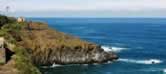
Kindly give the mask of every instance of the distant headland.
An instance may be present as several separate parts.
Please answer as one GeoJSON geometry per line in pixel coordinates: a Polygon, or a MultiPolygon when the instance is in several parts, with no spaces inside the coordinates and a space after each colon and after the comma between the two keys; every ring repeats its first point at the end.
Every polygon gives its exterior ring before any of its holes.
{"type": "Polygon", "coordinates": [[[62,65],[69,64],[87,64],[100,63],[104,63],[109,61],[113,61],[119,58],[118,57],[115,53],[114,53],[110,51],[108,52],[104,51],[101,47],[101,46],[94,43],[89,43],[91,42],[84,41],[78,38],[50,28],[48,26],[46,23],[38,22],[27,22],[25,18],[21,17],[17,18],[9,17],[0,15],[0,45],[1,47],[0,52],[4,53],[0,55],[0,61],[1,65],[0,66],[0,74],[28,74],[41,74],[41,73],[37,67],[38,66],[43,65],[62,64],[62,65]]]}

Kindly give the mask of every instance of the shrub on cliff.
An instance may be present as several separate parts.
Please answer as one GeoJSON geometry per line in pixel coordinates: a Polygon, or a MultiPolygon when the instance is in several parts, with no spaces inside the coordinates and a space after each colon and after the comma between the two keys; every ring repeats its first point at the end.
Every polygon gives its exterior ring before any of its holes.
{"type": "Polygon", "coordinates": [[[0,26],[2,26],[7,23],[8,23],[8,18],[6,16],[0,15],[0,26]]]}
{"type": "Polygon", "coordinates": [[[25,49],[20,47],[18,47],[14,49],[15,53],[16,51],[14,59],[16,63],[15,67],[19,70],[20,70],[20,73],[18,74],[41,74],[39,70],[30,62],[32,62],[30,57],[29,56],[29,55],[25,49]]]}
{"type": "Polygon", "coordinates": [[[14,68],[18,70],[19,73],[17,74],[41,74],[40,72],[34,64],[32,63],[31,58],[28,53],[24,48],[17,45],[17,39],[19,39],[21,34],[20,30],[23,28],[24,24],[26,24],[25,22],[23,23],[18,23],[13,19],[15,18],[11,18],[4,16],[0,16],[0,28],[1,26],[0,32],[0,36],[3,36],[5,38],[6,42],[12,44],[16,46],[17,47],[10,49],[15,53],[10,60],[14,60],[14,68]]]}
{"type": "Polygon", "coordinates": [[[15,22],[11,23],[8,23],[2,26],[0,32],[0,36],[4,36],[7,40],[12,41],[11,43],[14,43],[12,42],[16,43],[16,41],[21,41],[21,37],[19,36],[21,36],[21,32],[20,31],[24,26],[26,23],[20,23],[15,22]],[[12,37],[12,38],[11,39],[11,37],[12,37]],[[13,41],[13,39],[14,39],[14,40],[13,41]]]}
{"type": "Polygon", "coordinates": [[[12,17],[8,17],[3,15],[0,15],[0,27],[8,23],[12,23],[16,22],[16,19],[12,17]]]}

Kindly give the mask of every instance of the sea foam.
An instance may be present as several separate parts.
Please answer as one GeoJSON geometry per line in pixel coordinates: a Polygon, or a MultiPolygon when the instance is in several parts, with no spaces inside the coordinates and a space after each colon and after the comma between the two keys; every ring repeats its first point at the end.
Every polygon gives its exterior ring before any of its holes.
{"type": "Polygon", "coordinates": [[[144,64],[159,64],[163,62],[163,61],[156,59],[143,60],[139,60],[129,59],[118,59],[118,61],[126,62],[131,63],[144,64]]]}
{"type": "Polygon", "coordinates": [[[166,73],[166,69],[163,69],[163,72],[166,73]]]}
{"type": "Polygon", "coordinates": [[[119,52],[123,50],[126,50],[127,48],[115,47],[104,46],[100,47],[104,49],[104,51],[109,52],[110,51],[115,52],[119,52]]]}
{"type": "Polygon", "coordinates": [[[63,65],[53,63],[50,67],[53,68],[62,66],[63,65]]]}

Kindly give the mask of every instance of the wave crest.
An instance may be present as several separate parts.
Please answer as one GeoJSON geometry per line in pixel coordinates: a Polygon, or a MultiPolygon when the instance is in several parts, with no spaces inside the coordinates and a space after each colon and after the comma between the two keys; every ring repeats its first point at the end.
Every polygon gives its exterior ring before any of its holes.
{"type": "Polygon", "coordinates": [[[119,52],[123,50],[126,50],[127,48],[115,47],[104,46],[100,47],[104,49],[104,51],[108,52],[112,51],[113,52],[119,52]]]}
{"type": "Polygon", "coordinates": [[[166,73],[166,69],[163,69],[163,72],[166,73]]]}
{"type": "Polygon", "coordinates": [[[53,63],[50,67],[52,68],[57,67],[59,67],[63,65],[53,63]]]}
{"type": "Polygon", "coordinates": [[[119,59],[118,61],[126,62],[131,63],[144,64],[159,64],[163,62],[163,61],[156,59],[143,60],[139,60],[129,59],[119,59]]]}

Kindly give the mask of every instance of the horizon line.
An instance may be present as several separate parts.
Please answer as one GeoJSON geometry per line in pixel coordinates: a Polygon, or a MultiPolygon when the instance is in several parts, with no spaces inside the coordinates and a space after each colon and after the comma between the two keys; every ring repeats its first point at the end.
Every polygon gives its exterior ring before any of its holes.
{"type": "Polygon", "coordinates": [[[15,17],[19,17],[32,18],[132,18],[130,19],[135,18],[165,18],[166,20],[166,17],[55,17],[43,16],[42,17],[38,16],[17,16],[15,17]]]}

